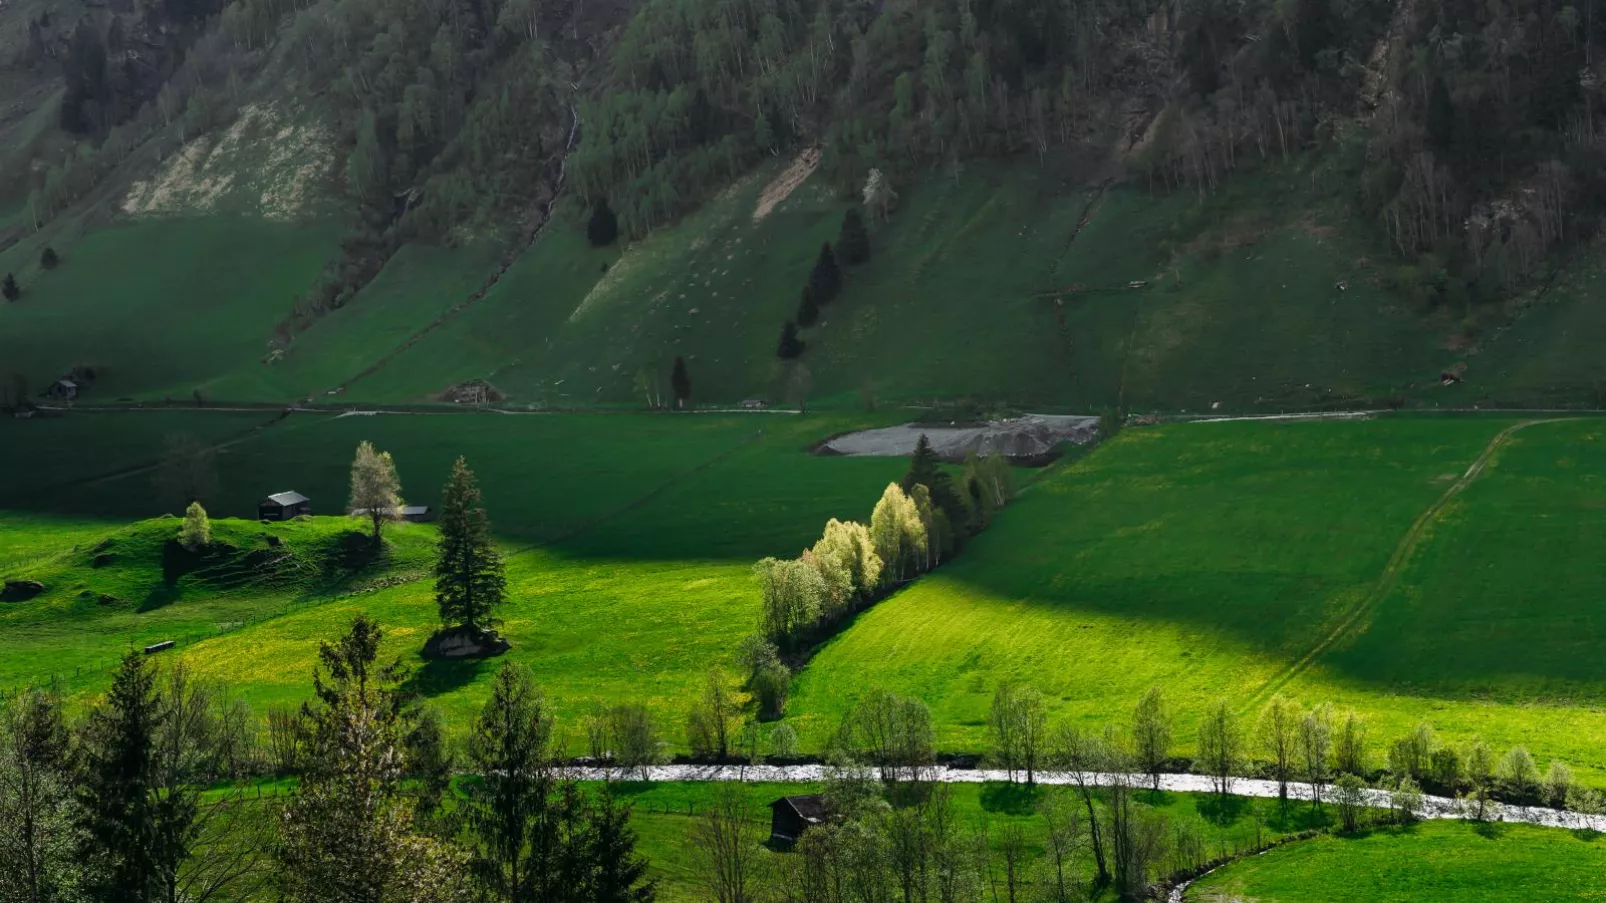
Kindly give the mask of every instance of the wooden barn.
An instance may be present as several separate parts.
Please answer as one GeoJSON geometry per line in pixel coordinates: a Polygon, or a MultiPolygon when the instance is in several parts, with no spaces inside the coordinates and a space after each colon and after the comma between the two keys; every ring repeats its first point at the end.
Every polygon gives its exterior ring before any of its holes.
{"type": "MultiPolygon", "coordinates": [[[[422,523],[432,520],[434,516],[430,506],[405,506],[396,511],[392,511],[391,515],[398,519],[414,523],[422,523]]],[[[365,508],[358,508],[351,511],[351,515],[355,517],[371,517],[373,509],[365,508]]]]}
{"type": "Polygon", "coordinates": [[[772,817],[772,830],[770,841],[771,846],[789,846],[797,842],[808,829],[825,822],[827,815],[822,795],[802,795],[781,798],[771,803],[772,817]]]}
{"type": "Polygon", "coordinates": [[[312,515],[310,499],[293,490],[274,494],[259,502],[259,519],[265,521],[285,521],[301,515],[312,515]]]}

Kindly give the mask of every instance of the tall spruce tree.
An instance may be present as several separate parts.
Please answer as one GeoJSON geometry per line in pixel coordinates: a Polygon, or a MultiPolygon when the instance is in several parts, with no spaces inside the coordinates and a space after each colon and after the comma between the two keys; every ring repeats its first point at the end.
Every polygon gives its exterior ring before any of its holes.
{"type": "Polygon", "coordinates": [[[605,197],[598,197],[587,225],[587,238],[593,247],[602,247],[613,244],[618,234],[618,224],[616,215],[609,205],[605,197]]]}
{"type": "Polygon", "coordinates": [[[414,830],[402,779],[407,767],[399,690],[405,671],[398,662],[382,666],[377,660],[383,632],[367,615],[359,615],[338,642],[322,644],[314,685],[316,702],[302,707],[309,733],[305,772],[284,810],[278,847],[280,898],[298,903],[458,903],[470,899],[461,874],[461,860],[449,849],[414,830]]]}
{"type": "Polygon", "coordinates": [[[167,811],[169,803],[157,796],[157,759],[153,745],[164,720],[154,670],[144,656],[130,649],[121,662],[104,702],[91,713],[86,733],[78,783],[82,847],[79,854],[88,871],[86,888],[91,899],[108,903],[155,903],[162,899],[158,849],[164,826],[176,813],[167,811]]]}
{"type": "Polygon", "coordinates": [[[857,207],[847,209],[844,215],[836,248],[840,254],[842,261],[849,265],[856,265],[864,263],[869,259],[871,251],[869,237],[862,217],[857,207]]]}
{"type": "Polygon", "coordinates": [[[674,361],[671,378],[671,386],[676,398],[677,407],[684,408],[690,400],[692,389],[690,376],[684,358],[677,355],[674,361]]]}
{"type": "Polygon", "coordinates": [[[551,718],[526,666],[508,663],[499,670],[492,684],[492,694],[482,709],[469,740],[469,758],[481,780],[469,786],[465,809],[474,847],[471,865],[482,886],[496,899],[511,901],[546,899],[556,890],[557,858],[560,837],[552,810],[555,781],[549,754],[551,718]]]}
{"type": "Polygon", "coordinates": [[[787,321],[783,327],[777,349],[777,356],[784,360],[792,360],[801,356],[806,348],[805,344],[798,334],[798,328],[795,322],[787,321]]]}
{"type": "Polygon", "coordinates": [[[806,286],[802,294],[795,321],[797,326],[805,328],[814,326],[819,320],[819,308],[811,286],[806,286]]]}
{"type": "Polygon", "coordinates": [[[488,518],[481,502],[481,495],[475,476],[468,468],[464,458],[458,457],[443,492],[436,574],[436,599],[443,624],[477,630],[496,626],[493,611],[503,600],[505,589],[503,562],[493,543],[488,518]]]}
{"type": "Polygon", "coordinates": [[[839,294],[842,286],[842,276],[830,243],[823,243],[809,277],[805,290],[806,294],[812,296],[816,304],[822,306],[829,303],[839,294]]]}
{"type": "Polygon", "coordinates": [[[7,273],[3,281],[0,281],[0,296],[2,296],[8,301],[15,301],[21,296],[21,289],[13,273],[7,273]]]}
{"type": "Polygon", "coordinates": [[[925,434],[921,433],[908,470],[898,485],[906,492],[912,492],[917,485],[926,486],[932,502],[943,514],[954,531],[955,545],[961,544],[964,537],[961,533],[972,520],[970,513],[948,473],[943,470],[939,459],[925,434]]]}

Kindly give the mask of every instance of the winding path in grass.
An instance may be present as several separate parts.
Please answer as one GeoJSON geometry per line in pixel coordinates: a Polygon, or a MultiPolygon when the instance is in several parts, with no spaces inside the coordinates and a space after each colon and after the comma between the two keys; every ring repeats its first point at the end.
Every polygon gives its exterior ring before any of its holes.
{"type": "Polygon", "coordinates": [[[1484,471],[1494,456],[1517,431],[1536,425],[1563,422],[1570,417],[1521,421],[1498,432],[1461,476],[1436,500],[1416,518],[1399,542],[1380,576],[1357,602],[1341,615],[1338,624],[1299,658],[1282,669],[1248,700],[1243,709],[1254,708],[1308,669],[1322,654],[1359,631],[1373,610],[1392,593],[1401,574],[1430,526],[1453,500],[1470,486],[1484,471]]]}
{"type": "MultiPolygon", "coordinates": [[[[586,767],[564,768],[566,778],[591,781],[640,780],[650,782],[823,783],[833,770],[827,765],[809,764],[805,765],[665,765],[634,769],[586,767]]],[[[1488,803],[1483,820],[1522,823],[1545,827],[1606,832],[1606,815],[1593,815],[1549,808],[1488,803]]],[[[1001,783],[1009,781],[1009,772],[997,769],[970,769],[935,766],[927,772],[932,783],[1001,783]]],[[[1417,816],[1426,819],[1477,820],[1469,804],[1451,798],[1424,795],[1417,816]]],[[[1210,776],[1189,774],[1161,774],[1158,789],[1169,792],[1215,793],[1214,781],[1210,776]]],[[[1230,795],[1254,798],[1279,798],[1279,784],[1272,780],[1234,779],[1230,784],[1230,795]]],[[[1110,786],[1120,782],[1145,790],[1154,786],[1150,776],[1142,774],[1089,773],[1080,777],[1093,786],[1110,786]]],[[[1062,786],[1078,784],[1078,773],[1065,771],[1040,771],[1035,775],[1038,785],[1062,786]]],[[[1390,792],[1369,788],[1364,791],[1369,808],[1390,808],[1390,792]]],[[[1289,782],[1288,798],[1306,802],[1314,796],[1310,784],[1289,782]]],[[[1323,791],[1322,800],[1331,800],[1332,788],[1329,784],[1323,791]]]]}

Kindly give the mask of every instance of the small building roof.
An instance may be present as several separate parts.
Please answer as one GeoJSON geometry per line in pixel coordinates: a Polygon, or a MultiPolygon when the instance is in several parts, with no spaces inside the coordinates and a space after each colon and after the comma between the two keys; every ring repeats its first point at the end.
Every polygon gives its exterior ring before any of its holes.
{"type": "Polygon", "coordinates": [[[310,501],[306,496],[294,491],[289,491],[272,494],[268,496],[266,500],[287,507],[304,503],[310,501]]]}
{"type": "Polygon", "coordinates": [[[74,389],[78,388],[77,384],[72,379],[62,379],[57,382],[60,387],[74,389]]]}
{"type": "Polygon", "coordinates": [[[779,807],[790,807],[797,815],[810,824],[820,824],[826,820],[826,812],[823,795],[800,795],[785,797],[777,800],[771,804],[772,809],[779,807]]]}

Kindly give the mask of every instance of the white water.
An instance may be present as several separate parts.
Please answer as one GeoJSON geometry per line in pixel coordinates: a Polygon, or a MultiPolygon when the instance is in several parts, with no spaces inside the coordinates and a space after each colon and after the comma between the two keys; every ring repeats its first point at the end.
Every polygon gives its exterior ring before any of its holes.
{"type": "MultiPolygon", "coordinates": [[[[830,768],[822,765],[773,766],[769,765],[665,765],[632,770],[579,767],[564,769],[569,777],[579,780],[643,780],[655,782],[688,781],[773,783],[823,782],[830,768]]],[[[1571,829],[1585,829],[1606,832],[1606,815],[1590,815],[1541,807],[1528,807],[1491,803],[1486,808],[1485,819],[1571,829]]],[[[981,783],[1006,781],[1009,775],[1000,769],[954,769],[938,766],[927,770],[931,780],[944,783],[981,783]]],[[[1453,799],[1425,795],[1418,817],[1430,819],[1472,819],[1475,813],[1453,799]]],[[[1211,778],[1202,775],[1166,774],[1159,777],[1161,791],[1206,793],[1215,791],[1211,778]]],[[[1232,795],[1259,798],[1277,798],[1279,785],[1273,781],[1235,778],[1230,787],[1232,795]]],[[[1093,785],[1108,786],[1118,778],[1143,789],[1151,786],[1148,775],[1115,775],[1098,773],[1087,776],[1093,785]]],[[[1075,783],[1074,772],[1037,772],[1036,781],[1044,785],[1066,785],[1075,783]]],[[[1389,792],[1370,788],[1366,792],[1368,805],[1377,808],[1389,807],[1389,792]]],[[[1289,783],[1289,797],[1308,801],[1312,796],[1310,784],[1289,783]]],[[[1328,786],[1323,799],[1330,800],[1334,789],[1328,786]]]]}

